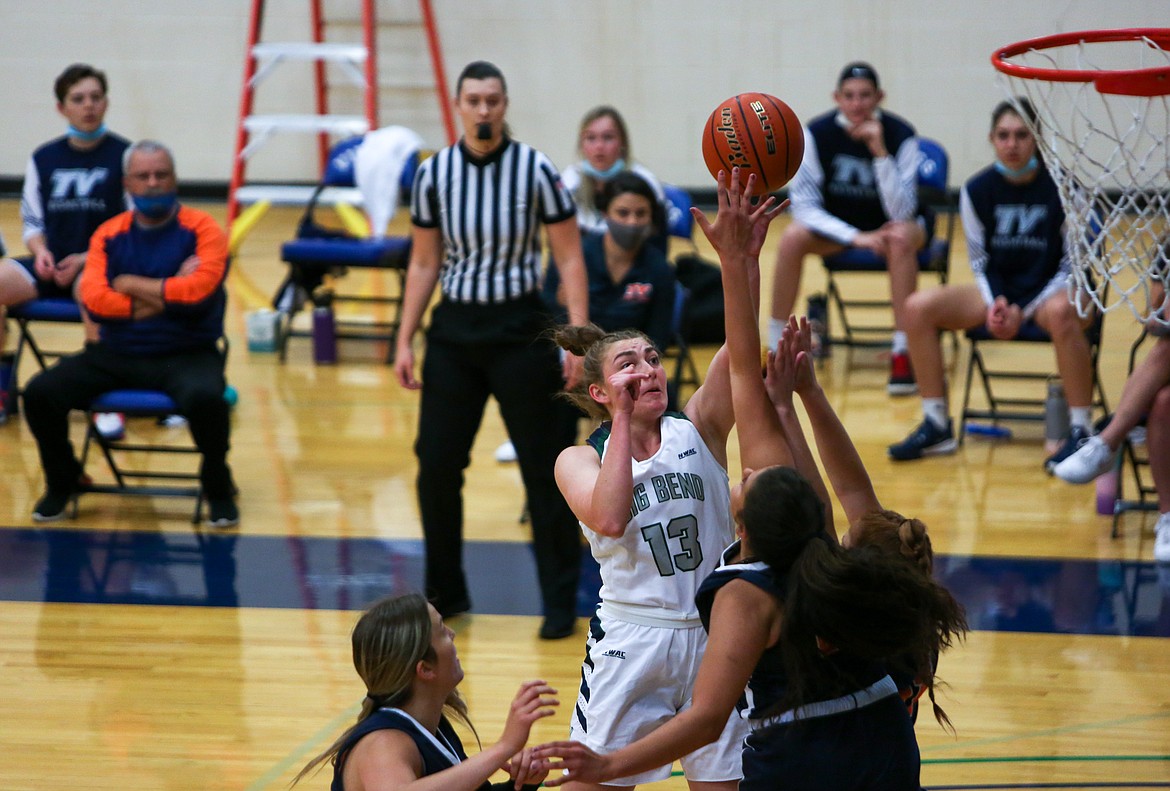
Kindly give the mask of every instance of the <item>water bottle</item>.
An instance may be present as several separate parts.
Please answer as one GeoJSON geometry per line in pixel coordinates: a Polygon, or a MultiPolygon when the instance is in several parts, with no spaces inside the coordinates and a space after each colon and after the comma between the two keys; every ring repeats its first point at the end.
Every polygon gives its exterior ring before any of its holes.
{"type": "Polygon", "coordinates": [[[318,364],[333,364],[337,362],[337,346],[335,316],[332,307],[332,296],[330,292],[320,291],[314,295],[314,302],[315,306],[312,313],[312,338],[314,358],[314,362],[318,364]]]}
{"type": "Polygon", "coordinates": [[[808,297],[806,313],[811,333],[811,349],[814,359],[823,359],[830,356],[830,350],[828,320],[828,308],[827,297],[823,294],[813,294],[808,297]]]}
{"type": "Polygon", "coordinates": [[[1054,377],[1047,381],[1047,394],[1045,402],[1045,452],[1050,455],[1058,451],[1066,438],[1070,428],[1069,408],[1064,393],[1061,381],[1054,377]]]}

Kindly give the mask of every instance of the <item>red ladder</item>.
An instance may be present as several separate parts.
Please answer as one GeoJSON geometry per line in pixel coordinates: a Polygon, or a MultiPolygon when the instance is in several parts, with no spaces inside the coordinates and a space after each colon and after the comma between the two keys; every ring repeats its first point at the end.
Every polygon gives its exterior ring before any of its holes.
{"type": "MultiPolygon", "coordinates": [[[[266,0],[253,0],[251,12],[233,166],[228,198],[228,228],[239,218],[243,206],[255,208],[250,223],[239,223],[250,227],[270,205],[304,205],[312,194],[312,186],[246,183],[247,160],[274,134],[284,132],[317,134],[320,168],[323,173],[332,139],[362,134],[378,126],[378,73],[376,55],[377,24],[374,0],[361,0],[362,43],[334,43],[325,41],[326,24],[322,12],[322,0],[309,0],[311,42],[264,43],[261,38],[266,0]],[[254,96],[259,85],[277,66],[286,61],[309,61],[314,64],[315,114],[253,115],[254,96]],[[332,62],[363,92],[364,115],[331,114],[325,65],[332,62]]],[[[440,111],[449,143],[455,140],[454,124],[448,95],[439,39],[430,0],[419,0],[440,111]]],[[[323,202],[360,204],[361,200],[356,190],[332,189],[323,202]]],[[[233,234],[233,245],[237,245],[242,232],[233,234]]]]}

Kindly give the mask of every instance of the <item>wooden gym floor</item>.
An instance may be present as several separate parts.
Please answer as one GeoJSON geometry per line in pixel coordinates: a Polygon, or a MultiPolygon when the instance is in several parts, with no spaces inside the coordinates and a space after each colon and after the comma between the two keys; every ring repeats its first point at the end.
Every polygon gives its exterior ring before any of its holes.
{"type": "MultiPolygon", "coordinates": [[[[246,350],[244,314],[267,304],[283,273],[277,247],[295,228],[296,213],[275,210],[259,224],[236,258],[229,285],[229,382],[239,390],[230,460],[242,493],[240,529],[210,536],[191,528],[189,502],[86,496],[78,518],[41,529],[29,517],[43,484],[32,439],[21,419],[0,427],[0,781],[2,789],[279,789],[352,720],[363,691],[349,662],[348,633],[360,608],[376,597],[420,584],[421,535],[413,493],[416,396],[396,387],[380,344],[343,344],[341,365],[314,366],[308,341],[293,341],[288,362],[246,350]]],[[[837,351],[820,373],[870,469],[883,503],[929,523],[939,555],[939,574],[965,601],[974,629],[965,644],[944,656],[942,701],[958,731],[951,737],[924,715],[917,726],[928,788],[1170,788],[1170,569],[1151,563],[1152,515],[1125,515],[1119,539],[1110,538],[1110,518],[1096,514],[1094,487],[1074,488],[1045,476],[1040,427],[1018,427],[1011,442],[971,438],[956,456],[897,466],[886,460],[885,445],[901,439],[920,419],[918,400],[886,397],[883,361],[874,353],[837,351]]],[[[523,498],[517,469],[492,459],[505,434],[493,406],[480,432],[466,486],[468,556],[476,613],[455,622],[472,716],[485,740],[496,738],[512,694],[521,680],[542,676],[561,689],[562,711],[535,731],[534,740],[563,738],[574,696],[585,633],[553,644],[536,640],[538,602],[525,526],[517,522],[523,498]]],[[[1112,404],[1120,393],[1135,322],[1121,313],[1108,317],[1102,373],[1112,404]]],[[[0,200],[0,227],[13,250],[20,242],[17,201],[0,200]]],[[[1052,369],[1051,351],[1011,349],[1003,355],[1026,367],[1052,369]]],[[[48,346],[77,347],[78,329],[46,327],[36,334],[48,346]]],[[[351,276],[346,285],[376,294],[392,287],[389,279],[351,276]]],[[[950,267],[956,282],[970,279],[961,241],[950,267]]],[[[133,432],[182,438],[184,430],[132,425],[133,432]]],[[[810,260],[804,290],[820,289],[824,277],[810,260]]],[[[950,374],[957,405],[965,354],[950,374]]],[[[597,583],[592,578],[581,590],[583,614],[597,583]]],[[[328,771],[303,786],[328,788],[328,771]]],[[[714,349],[698,348],[702,368],[714,349]]],[[[661,787],[684,788],[677,776],[661,787]]]]}

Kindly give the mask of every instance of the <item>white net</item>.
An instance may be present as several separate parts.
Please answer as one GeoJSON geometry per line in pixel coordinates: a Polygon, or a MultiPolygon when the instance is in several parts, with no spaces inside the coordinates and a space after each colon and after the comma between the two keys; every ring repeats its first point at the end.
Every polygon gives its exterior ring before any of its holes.
{"type": "Polygon", "coordinates": [[[1001,82],[1012,97],[1027,97],[1037,112],[1039,128],[1033,128],[1043,158],[1059,188],[1066,219],[1075,232],[1068,234],[1073,270],[1069,294],[1083,316],[1094,305],[1104,313],[1125,304],[1141,322],[1152,319],[1170,325],[1170,318],[1159,310],[1170,271],[1170,74],[1170,65],[1170,30],[1158,31],[1113,31],[1057,36],[1004,48],[993,57],[1001,82]],[[1155,95],[1123,95],[1118,89],[1155,95]]]}

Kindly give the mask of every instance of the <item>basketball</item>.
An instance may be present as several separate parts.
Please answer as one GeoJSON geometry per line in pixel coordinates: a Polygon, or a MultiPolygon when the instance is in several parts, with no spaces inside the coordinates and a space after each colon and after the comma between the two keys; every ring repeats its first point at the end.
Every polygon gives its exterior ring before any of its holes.
{"type": "Polygon", "coordinates": [[[797,116],[787,104],[773,96],[761,93],[742,93],[723,101],[710,115],[703,133],[702,147],[705,163],[714,178],[723,169],[730,175],[732,167],[740,167],[742,180],[750,173],[756,173],[757,180],[752,195],[763,195],[780,189],[795,175],[802,161],[804,149],[803,129],[797,116]]]}

